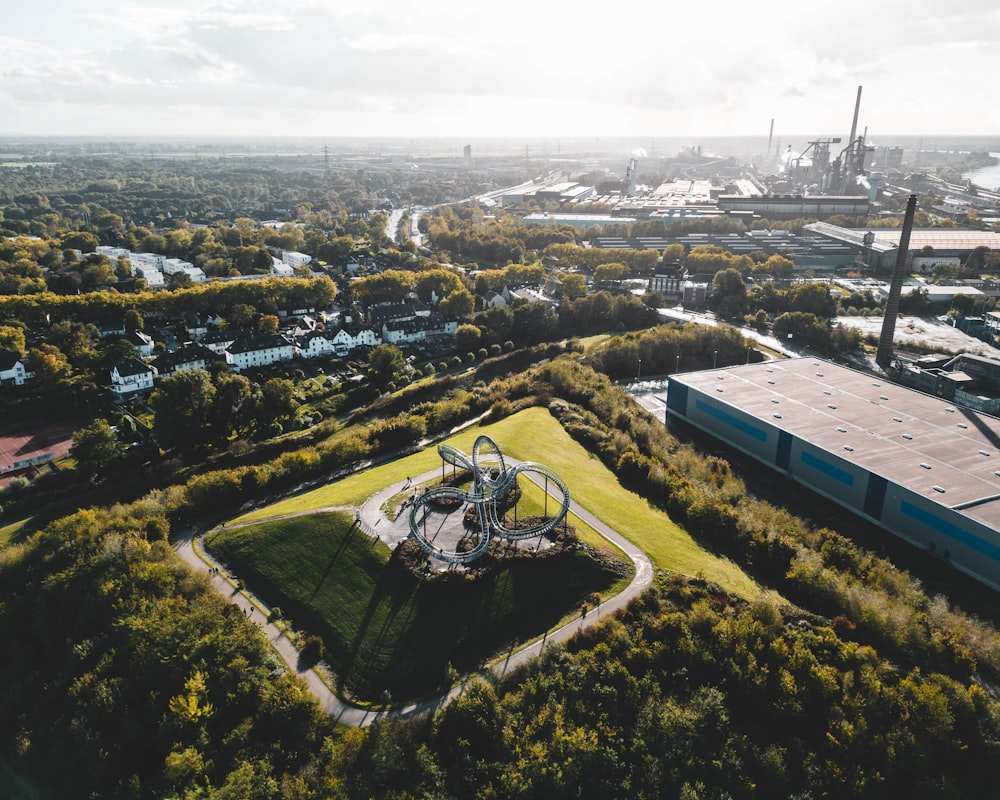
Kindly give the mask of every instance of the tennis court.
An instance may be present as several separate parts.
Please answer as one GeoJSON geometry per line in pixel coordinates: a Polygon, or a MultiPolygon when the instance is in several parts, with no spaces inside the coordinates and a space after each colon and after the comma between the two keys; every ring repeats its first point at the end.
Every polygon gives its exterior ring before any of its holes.
{"type": "Polygon", "coordinates": [[[29,469],[66,456],[72,445],[72,436],[76,428],[75,424],[63,422],[40,426],[19,433],[0,435],[0,486],[17,474],[29,469]]]}

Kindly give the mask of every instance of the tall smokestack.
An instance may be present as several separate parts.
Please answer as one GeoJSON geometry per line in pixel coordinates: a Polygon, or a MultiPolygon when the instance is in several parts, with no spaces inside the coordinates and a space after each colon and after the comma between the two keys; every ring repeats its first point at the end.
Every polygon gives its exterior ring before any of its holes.
{"type": "Polygon", "coordinates": [[[767,154],[767,158],[770,158],[771,152],[771,147],[773,135],[774,123],[775,120],[772,118],[770,123],[770,127],[769,136],[766,154],[767,154]]]}
{"type": "Polygon", "coordinates": [[[862,91],[863,86],[859,85],[857,92],[856,102],[851,129],[848,141],[848,147],[852,146],[856,135],[862,91]]]}
{"type": "Polygon", "coordinates": [[[876,355],[876,363],[884,369],[889,365],[893,351],[893,343],[896,319],[899,312],[902,283],[905,275],[910,238],[913,226],[917,197],[915,194],[909,197],[902,227],[896,260],[890,284],[890,289],[886,304],[883,323],[876,355]]]}

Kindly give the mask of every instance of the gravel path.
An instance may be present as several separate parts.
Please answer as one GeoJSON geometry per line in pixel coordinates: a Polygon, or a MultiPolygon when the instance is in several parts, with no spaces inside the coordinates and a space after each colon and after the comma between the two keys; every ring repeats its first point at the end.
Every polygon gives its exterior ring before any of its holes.
{"type": "MultiPolygon", "coordinates": [[[[203,540],[214,529],[200,533],[193,527],[173,536],[172,546],[184,562],[197,572],[208,574],[212,588],[242,610],[245,615],[261,627],[276,651],[289,668],[306,682],[309,689],[325,711],[339,722],[348,726],[365,727],[381,717],[404,718],[420,715],[439,709],[463,693],[468,682],[480,676],[472,675],[447,693],[431,699],[393,708],[386,712],[376,712],[359,707],[341,699],[323,681],[316,670],[302,667],[297,650],[282,630],[267,620],[270,610],[262,601],[236,586],[237,577],[230,575],[204,550],[203,540]]],[[[651,585],[654,572],[651,562],[644,553],[573,500],[570,510],[628,556],[636,569],[633,579],[622,592],[561,627],[548,631],[545,635],[517,651],[512,648],[507,657],[488,668],[500,677],[538,655],[549,642],[564,642],[577,632],[596,623],[599,619],[620,609],[651,585]]],[[[400,524],[389,524],[380,511],[384,502],[407,487],[406,481],[385,488],[365,502],[360,511],[363,522],[382,537],[380,526],[386,527],[385,538],[391,543],[400,541],[400,524]]],[[[434,479],[439,471],[435,470],[412,479],[416,485],[434,479]]],[[[541,486],[542,482],[530,473],[525,474],[541,486]]],[[[301,512],[312,514],[329,508],[301,512]]]]}

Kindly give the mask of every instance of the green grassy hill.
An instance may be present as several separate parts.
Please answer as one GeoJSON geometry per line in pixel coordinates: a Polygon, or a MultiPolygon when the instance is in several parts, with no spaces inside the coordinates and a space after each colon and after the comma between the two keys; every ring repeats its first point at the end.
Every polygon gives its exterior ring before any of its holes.
{"type": "MultiPolygon", "coordinates": [[[[553,469],[567,483],[574,501],[644,550],[659,569],[691,576],[701,575],[738,595],[749,598],[759,597],[764,591],[739,565],[706,549],[646,498],[621,486],[615,474],[569,435],[546,408],[532,407],[492,424],[470,428],[449,438],[445,442],[469,453],[476,437],[484,433],[492,437],[506,454],[525,461],[537,461],[553,469]]],[[[354,475],[336,483],[280,501],[236,518],[238,522],[259,520],[331,506],[361,505],[370,496],[387,485],[441,467],[436,447],[429,447],[419,453],[354,475]]],[[[583,526],[577,525],[582,539],[599,547],[604,542],[583,526]]],[[[571,514],[570,524],[578,524],[571,514]]]]}
{"type": "Polygon", "coordinates": [[[386,688],[396,699],[429,693],[445,683],[449,664],[461,673],[470,672],[514,641],[535,638],[580,607],[581,601],[593,592],[603,592],[620,580],[626,565],[595,556],[590,548],[563,550],[539,557],[489,561],[473,580],[457,572],[428,581],[418,580],[382,543],[372,540],[355,527],[350,513],[327,512],[225,529],[211,536],[207,547],[247,582],[252,590],[291,618],[296,628],[323,637],[328,662],[345,688],[359,697],[378,699],[386,688]]]}

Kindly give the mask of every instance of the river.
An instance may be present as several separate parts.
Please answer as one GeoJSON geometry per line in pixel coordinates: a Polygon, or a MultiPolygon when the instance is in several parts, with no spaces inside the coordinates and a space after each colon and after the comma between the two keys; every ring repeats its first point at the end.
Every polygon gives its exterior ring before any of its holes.
{"type": "MultiPolygon", "coordinates": [[[[963,173],[963,178],[968,179],[982,188],[991,191],[1000,191],[1000,163],[997,164],[963,173]]],[[[1000,160],[1000,153],[991,152],[989,155],[996,159],[1000,160]]]]}

